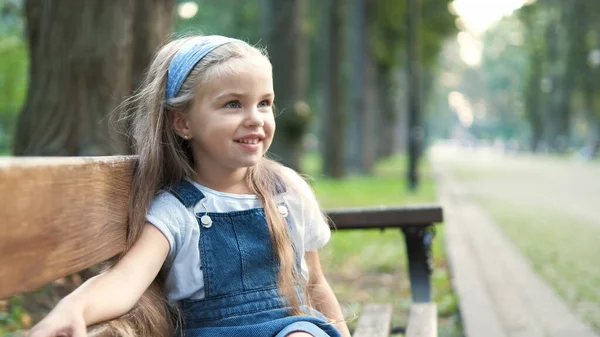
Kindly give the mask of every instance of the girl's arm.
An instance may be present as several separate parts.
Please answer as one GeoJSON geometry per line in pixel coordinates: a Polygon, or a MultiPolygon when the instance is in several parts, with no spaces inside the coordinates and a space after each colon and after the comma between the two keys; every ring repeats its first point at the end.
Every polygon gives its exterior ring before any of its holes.
{"type": "Polygon", "coordinates": [[[87,326],[114,318],[123,315],[133,308],[141,296],[155,278],[167,256],[170,247],[168,241],[160,231],[150,223],[146,223],[139,238],[128,252],[116,265],[106,272],[90,279],[62,300],[49,315],[30,331],[31,336],[53,336],[60,331],[71,331],[70,335],[74,335],[73,330],[81,329],[72,321],[82,321],[87,326]]]}
{"type": "Polygon", "coordinates": [[[317,251],[309,251],[305,253],[305,259],[309,268],[309,279],[308,294],[310,297],[312,305],[329,319],[333,321],[336,327],[344,337],[350,337],[350,333],[346,323],[340,306],[335,295],[327,281],[322,271],[319,256],[317,251]]]}

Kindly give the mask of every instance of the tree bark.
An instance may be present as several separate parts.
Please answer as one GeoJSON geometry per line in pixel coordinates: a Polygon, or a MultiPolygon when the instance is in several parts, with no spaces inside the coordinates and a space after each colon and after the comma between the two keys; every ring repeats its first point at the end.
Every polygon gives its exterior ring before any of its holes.
{"type": "Polygon", "coordinates": [[[540,88],[542,73],[543,56],[541,51],[539,48],[533,47],[530,57],[530,73],[528,74],[525,89],[525,95],[524,99],[526,107],[526,115],[530,126],[531,132],[530,147],[533,152],[537,151],[543,139],[543,112],[541,108],[542,103],[541,98],[542,94],[540,88]]]}
{"type": "Polygon", "coordinates": [[[591,147],[591,156],[595,157],[598,153],[600,149],[600,107],[598,100],[598,89],[597,80],[600,74],[597,64],[592,64],[588,61],[588,57],[593,50],[600,48],[600,24],[598,24],[598,5],[590,3],[576,2],[576,14],[580,24],[576,26],[580,35],[575,36],[578,42],[579,48],[584,48],[584,59],[580,60],[583,70],[581,74],[582,87],[584,100],[585,117],[587,121],[586,145],[591,147]],[[595,36],[589,48],[585,48],[585,36],[590,35],[595,36]],[[588,33],[593,32],[593,34],[588,33]]]}
{"type": "Polygon", "coordinates": [[[327,177],[342,178],[346,175],[345,158],[345,122],[342,95],[341,77],[342,73],[342,54],[343,46],[341,33],[342,25],[341,0],[326,0],[323,18],[324,33],[323,44],[323,78],[324,98],[323,121],[321,136],[323,164],[323,172],[327,177]]]}
{"type": "Polygon", "coordinates": [[[174,23],[173,24],[175,0],[135,0],[135,9],[133,31],[133,52],[131,74],[131,87],[133,91],[140,85],[144,75],[154,55],[158,50],[160,46],[170,39],[174,23]]]}
{"type": "MultiPolygon", "coordinates": [[[[131,66],[131,75],[129,92],[132,93],[142,84],[143,78],[151,62],[154,55],[163,44],[170,40],[174,24],[173,20],[174,16],[175,0],[135,0],[135,5],[133,31],[133,38],[131,66]]],[[[133,147],[132,139],[128,138],[124,138],[127,144],[126,148],[130,153],[133,147]]],[[[131,125],[126,125],[125,127],[128,131],[131,125]]]]}
{"type": "Polygon", "coordinates": [[[408,106],[408,96],[407,72],[405,68],[400,68],[394,71],[393,78],[397,85],[394,97],[394,104],[397,108],[395,127],[394,126],[395,139],[394,152],[407,153],[408,145],[408,112],[406,107],[408,106]]]}
{"type": "Polygon", "coordinates": [[[396,143],[395,138],[395,132],[397,117],[395,97],[394,92],[397,92],[396,84],[394,80],[395,75],[394,70],[391,66],[381,64],[377,66],[377,85],[378,101],[380,105],[380,114],[378,130],[379,131],[377,157],[382,158],[391,157],[394,153],[394,147],[396,143]]]}
{"type": "Polygon", "coordinates": [[[124,98],[138,86],[144,73],[159,45],[167,39],[172,30],[172,11],[175,0],[127,0],[85,1],[27,0],[25,7],[31,63],[28,96],[19,118],[14,145],[14,155],[67,155],[107,155],[131,152],[124,138],[114,127],[110,114],[124,98]]]}
{"type": "Polygon", "coordinates": [[[419,180],[418,167],[422,147],[423,137],[423,132],[421,112],[421,81],[420,42],[420,5],[418,0],[407,0],[407,28],[408,34],[407,45],[408,75],[407,73],[408,87],[408,123],[409,127],[408,132],[408,161],[407,178],[409,189],[414,192],[418,187],[419,180]]]}
{"type": "Polygon", "coordinates": [[[372,110],[368,102],[370,94],[369,81],[373,79],[369,72],[373,71],[371,61],[370,50],[367,37],[368,31],[368,14],[369,5],[368,0],[353,0],[351,8],[351,18],[350,37],[349,41],[352,67],[350,83],[350,112],[348,142],[350,146],[348,150],[347,165],[352,172],[359,173],[368,173],[372,167],[374,152],[370,137],[373,126],[372,110]]]}
{"type": "Polygon", "coordinates": [[[30,53],[29,87],[26,102],[18,120],[14,151],[14,155],[108,155],[123,152],[125,148],[123,143],[117,140],[108,120],[107,115],[128,92],[130,85],[131,47],[134,4],[133,0],[76,1],[27,0],[25,7],[30,53]]]}
{"type": "Polygon", "coordinates": [[[265,2],[273,16],[269,20],[272,25],[268,30],[267,45],[273,66],[273,73],[276,98],[276,105],[278,110],[276,119],[277,125],[277,131],[270,151],[274,158],[278,160],[283,164],[299,171],[303,138],[308,128],[311,117],[310,107],[306,104],[306,77],[308,73],[308,59],[306,37],[303,31],[303,26],[306,0],[291,0],[287,1],[275,0],[269,0],[265,2]]]}
{"type": "Polygon", "coordinates": [[[563,152],[567,150],[569,140],[570,122],[570,102],[573,78],[572,69],[570,66],[572,54],[570,49],[571,45],[565,27],[565,15],[568,17],[570,11],[568,2],[559,1],[555,1],[549,9],[551,16],[546,28],[547,54],[548,63],[547,76],[551,85],[549,94],[546,99],[547,105],[546,107],[547,115],[545,119],[545,137],[547,145],[550,151],[557,152],[563,152]]]}

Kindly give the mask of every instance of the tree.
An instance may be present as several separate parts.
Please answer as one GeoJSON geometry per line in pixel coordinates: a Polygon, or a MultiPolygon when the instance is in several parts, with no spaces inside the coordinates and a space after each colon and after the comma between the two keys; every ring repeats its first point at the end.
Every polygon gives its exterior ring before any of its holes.
{"type": "Polygon", "coordinates": [[[415,191],[418,186],[418,163],[422,146],[424,131],[423,133],[421,110],[421,82],[420,35],[419,31],[421,10],[420,5],[416,0],[407,0],[408,4],[407,19],[407,34],[408,38],[407,49],[407,65],[408,73],[407,78],[409,83],[408,106],[408,111],[409,115],[408,120],[408,163],[407,178],[410,190],[415,191]]]}
{"type": "Polygon", "coordinates": [[[271,14],[267,35],[267,46],[273,67],[274,85],[276,89],[276,104],[278,112],[276,119],[278,129],[271,150],[275,158],[279,159],[281,163],[296,170],[300,170],[300,156],[302,152],[302,140],[308,128],[311,117],[310,108],[306,102],[307,90],[308,62],[307,46],[303,23],[306,4],[306,0],[291,0],[287,1],[273,0],[266,0],[267,11],[271,14]]]}
{"type": "Polygon", "coordinates": [[[350,146],[348,154],[348,166],[350,170],[360,173],[369,173],[374,162],[373,132],[374,111],[370,94],[373,84],[372,52],[368,34],[372,8],[371,0],[351,0],[351,6],[349,43],[350,49],[351,73],[349,95],[350,93],[350,108],[349,131],[347,139],[350,146]]]}
{"type": "MultiPolygon", "coordinates": [[[[598,93],[600,89],[597,82],[600,77],[600,13],[600,5],[597,3],[584,2],[578,1],[576,5],[576,17],[580,20],[587,23],[587,32],[579,36],[579,44],[583,46],[585,60],[580,60],[579,73],[583,94],[585,117],[588,124],[586,138],[586,143],[590,146],[591,152],[591,156],[596,156],[600,150],[600,106],[598,98],[598,93]]],[[[575,26],[581,29],[582,24],[575,26]]]]}
{"type": "MultiPolygon", "coordinates": [[[[379,143],[377,147],[378,158],[390,156],[394,153],[397,135],[396,130],[397,123],[401,122],[402,134],[406,137],[406,109],[398,105],[397,97],[401,90],[398,73],[401,66],[405,68],[409,66],[406,51],[408,39],[408,31],[405,20],[398,20],[398,17],[407,17],[408,6],[406,1],[386,0],[379,0],[374,3],[374,17],[370,31],[374,60],[377,70],[377,80],[378,102],[381,106],[377,131],[379,143]]],[[[448,11],[450,0],[423,0],[418,3],[420,19],[418,27],[420,39],[414,50],[419,54],[420,68],[422,75],[420,100],[426,102],[432,86],[434,69],[437,62],[439,53],[446,38],[456,33],[455,16],[448,11]]],[[[408,83],[402,91],[410,91],[412,86],[408,83]]]]}
{"type": "Polygon", "coordinates": [[[107,116],[131,90],[137,83],[153,52],[170,35],[173,0],[156,0],[150,5],[146,0],[69,1],[27,0],[25,8],[30,57],[29,86],[25,105],[19,117],[14,146],[14,155],[106,155],[129,152],[127,145],[111,126],[110,120],[107,116]]]}
{"type": "MultiPolygon", "coordinates": [[[[108,115],[137,84],[157,47],[171,34],[173,0],[155,0],[151,3],[144,0],[115,0],[95,1],[29,0],[25,4],[25,13],[27,21],[27,32],[30,54],[29,83],[26,102],[19,117],[14,147],[14,155],[56,156],[107,155],[130,152],[127,144],[111,126],[108,115]]],[[[38,312],[40,305],[48,309],[61,297],[72,290],[82,280],[98,272],[96,267],[71,276],[61,287],[53,284],[40,293],[27,294],[24,302],[29,311],[38,312]]]]}
{"type": "Polygon", "coordinates": [[[405,59],[400,52],[405,44],[406,36],[406,28],[402,21],[396,18],[405,16],[406,10],[405,1],[382,0],[374,3],[374,17],[370,31],[372,44],[373,58],[375,64],[377,82],[376,87],[379,109],[377,130],[379,135],[376,153],[377,158],[387,157],[392,155],[394,151],[396,122],[399,116],[405,111],[400,109],[395,100],[399,88],[397,78],[397,67],[405,59]]]}
{"type": "Polygon", "coordinates": [[[549,151],[564,152],[569,144],[576,144],[575,138],[583,136],[573,134],[572,121],[580,118],[586,124],[588,143],[593,146],[596,141],[597,119],[598,108],[595,102],[598,60],[594,62],[593,54],[598,47],[598,5],[594,2],[579,0],[567,2],[548,0],[543,0],[525,6],[519,10],[519,18],[524,23],[527,41],[526,45],[530,56],[528,83],[524,91],[527,113],[532,134],[534,145],[544,144],[549,151]]]}
{"type": "Polygon", "coordinates": [[[568,54],[568,34],[563,24],[565,19],[564,6],[569,6],[565,2],[553,0],[547,0],[541,3],[547,7],[549,21],[546,26],[545,37],[547,42],[546,47],[547,62],[546,63],[545,76],[549,85],[548,94],[545,98],[546,104],[545,108],[547,116],[544,120],[545,141],[550,150],[562,152],[566,150],[568,142],[570,119],[570,93],[572,88],[570,68],[566,65],[568,54]]]}
{"type": "Polygon", "coordinates": [[[322,40],[323,60],[323,81],[324,95],[323,124],[321,136],[323,164],[323,171],[326,176],[338,178],[344,177],[346,172],[345,165],[345,123],[342,94],[342,52],[343,48],[342,27],[342,0],[328,0],[324,1],[323,22],[324,31],[322,40]]]}

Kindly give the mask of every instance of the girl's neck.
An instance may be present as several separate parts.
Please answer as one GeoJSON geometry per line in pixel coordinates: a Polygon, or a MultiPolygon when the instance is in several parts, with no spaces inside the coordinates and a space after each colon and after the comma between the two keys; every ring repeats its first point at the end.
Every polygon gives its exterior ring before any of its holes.
{"type": "Polygon", "coordinates": [[[196,174],[194,180],[200,184],[216,191],[235,194],[252,194],[246,180],[247,168],[233,169],[228,171],[220,170],[214,170],[216,169],[209,170],[205,168],[195,167],[196,174]]]}

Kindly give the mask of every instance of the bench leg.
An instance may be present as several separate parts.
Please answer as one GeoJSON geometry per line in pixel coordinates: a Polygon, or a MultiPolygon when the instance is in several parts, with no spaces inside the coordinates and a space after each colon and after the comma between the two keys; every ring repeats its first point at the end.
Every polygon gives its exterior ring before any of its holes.
{"type": "Polygon", "coordinates": [[[425,228],[420,227],[408,228],[402,228],[406,243],[411,289],[413,302],[430,302],[432,297],[431,292],[431,281],[430,277],[433,264],[431,252],[431,246],[434,235],[434,227],[432,225],[425,228]]]}

